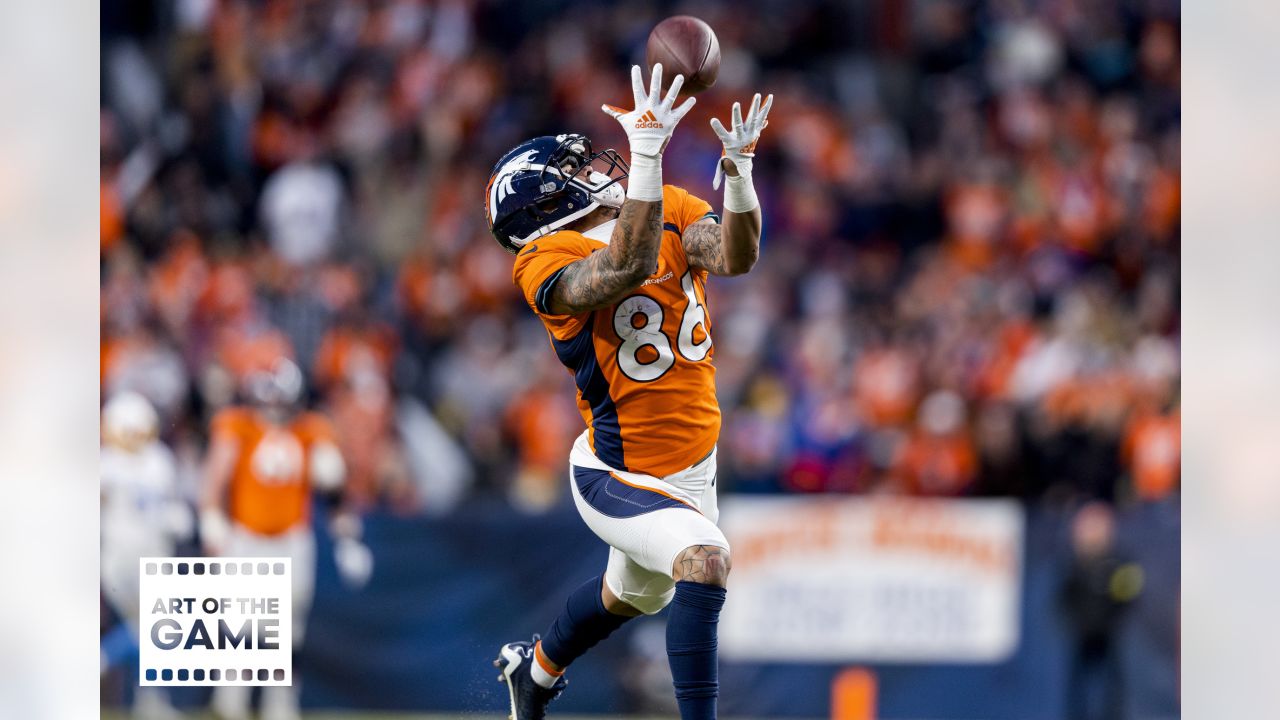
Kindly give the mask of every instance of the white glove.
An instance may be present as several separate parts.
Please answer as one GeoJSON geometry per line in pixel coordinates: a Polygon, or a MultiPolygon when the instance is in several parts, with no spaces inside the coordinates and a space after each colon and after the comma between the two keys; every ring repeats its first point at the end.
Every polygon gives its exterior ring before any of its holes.
{"type": "Polygon", "coordinates": [[[631,154],[631,161],[627,194],[627,198],[648,202],[657,202],[662,200],[661,156],[677,124],[695,103],[695,98],[690,97],[678,107],[673,106],[684,80],[682,74],[675,77],[665,98],[661,97],[662,64],[653,65],[649,93],[644,92],[640,66],[632,66],[634,109],[630,111],[604,104],[601,109],[620,123],[628,137],[631,154]]]}
{"type": "Polygon", "coordinates": [[[365,586],[371,577],[374,563],[372,554],[369,548],[359,540],[348,537],[342,537],[335,540],[334,551],[334,560],[339,573],[339,577],[346,586],[352,589],[359,589],[365,586]]]}
{"type": "Polygon", "coordinates": [[[635,109],[630,111],[610,105],[602,105],[603,111],[619,121],[627,135],[632,153],[653,157],[660,156],[678,123],[695,103],[697,99],[690,97],[677,108],[673,106],[684,81],[683,75],[676,75],[665,99],[661,97],[662,64],[658,63],[653,66],[649,91],[647,95],[644,91],[640,66],[632,66],[632,80],[635,109]]]}
{"type": "Polygon", "coordinates": [[[735,102],[732,109],[731,129],[727,131],[718,119],[714,118],[710,121],[710,125],[722,142],[724,149],[722,159],[718,161],[712,187],[718,190],[724,173],[723,159],[728,158],[736,167],[740,176],[750,179],[755,148],[761,134],[768,123],[766,119],[773,103],[773,94],[769,95],[761,108],[761,95],[756,93],[745,121],[742,116],[740,103],[735,102]]]}
{"type": "Polygon", "coordinates": [[[330,442],[321,442],[314,445],[310,451],[308,464],[310,477],[314,489],[322,493],[331,494],[341,491],[346,474],[346,466],[341,452],[336,445],[330,442]]]}

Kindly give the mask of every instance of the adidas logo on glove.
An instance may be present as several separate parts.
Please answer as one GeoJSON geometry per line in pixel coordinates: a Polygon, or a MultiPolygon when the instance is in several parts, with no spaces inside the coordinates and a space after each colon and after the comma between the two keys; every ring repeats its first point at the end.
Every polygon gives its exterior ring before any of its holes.
{"type": "Polygon", "coordinates": [[[635,127],[639,129],[642,128],[652,128],[661,129],[664,127],[656,118],[651,110],[649,110],[636,122],[635,127]]]}

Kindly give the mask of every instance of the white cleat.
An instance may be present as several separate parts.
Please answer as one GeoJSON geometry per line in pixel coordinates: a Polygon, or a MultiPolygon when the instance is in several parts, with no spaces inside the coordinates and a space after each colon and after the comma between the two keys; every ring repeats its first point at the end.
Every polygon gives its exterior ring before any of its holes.
{"type": "Polygon", "coordinates": [[[534,648],[539,638],[536,634],[531,642],[514,642],[503,646],[493,664],[503,670],[498,680],[507,684],[509,693],[511,712],[508,720],[543,720],[546,716],[546,709],[550,702],[560,695],[568,683],[563,677],[559,678],[552,688],[545,688],[537,684],[532,677],[531,667],[534,660],[534,648]]]}

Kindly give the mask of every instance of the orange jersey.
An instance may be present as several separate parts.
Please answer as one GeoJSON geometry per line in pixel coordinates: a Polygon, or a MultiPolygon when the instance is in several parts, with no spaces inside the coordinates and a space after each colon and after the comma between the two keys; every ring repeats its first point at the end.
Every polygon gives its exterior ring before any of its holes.
{"type": "Polygon", "coordinates": [[[707,455],[717,442],[721,419],[715,392],[710,318],[705,300],[706,271],[690,267],[680,237],[689,225],[714,215],[708,203],[674,186],[663,186],[664,229],[657,268],[649,278],[615,305],[578,315],[554,315],[547,309],[546,298],[565,267],[606,246],[608,242],[571,231],[559,231],[536,240],[518,254],[512,276],[528,303],[547,328],[555,353],[576,378],[578,408],[588,426],[591,449],[600,460],[616,469],[662,477],[686,469],[707,455]]]}
{"type": "Polygon", "coordinates": [[[303,413],[284,426],[274,425],[250,408],[230,407],[219,412],[212,421],[212,433],[215,439],[231,439],[238,443],[239,451],[229,488],[228,516],[249,530],[265,535],[278,535],[305,523],[309,518],[309,457],[312,446],[320,442],[335,442],[335,434],[328,420],[316,413],[303,413]]]}
{"type": "Polygon", "coordinates": [[[1180,476],[1180,412],[1176,411],[1168,415],[1153,414],[1141,416],[1130,422],[1123,447],[1124,458],[1130,466],[1136,493],[1143,500],[1159,500],[1170,494],[1177,486],[1180,476]]]}

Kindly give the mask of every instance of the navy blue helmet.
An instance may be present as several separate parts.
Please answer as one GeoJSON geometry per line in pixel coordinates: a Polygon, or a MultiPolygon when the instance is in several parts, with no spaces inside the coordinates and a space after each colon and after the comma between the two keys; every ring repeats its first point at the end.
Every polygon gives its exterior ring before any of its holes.
{"type": "Polygon", "coordinates": [[[628,166],[618,153],[611,149],[593,153],[590,139],[580,134],[535,137],[517,146],[505,154],[494,167],[486,189],[485,208],[491,232],[503,247],[514,254],[529,242],[563,227],[601,206],[620,207],[626,195],[620,181],[627,177],[628,166]]]}

